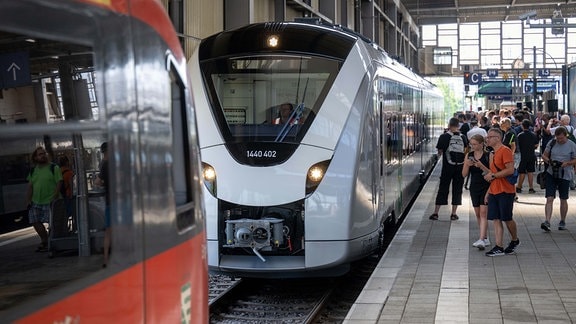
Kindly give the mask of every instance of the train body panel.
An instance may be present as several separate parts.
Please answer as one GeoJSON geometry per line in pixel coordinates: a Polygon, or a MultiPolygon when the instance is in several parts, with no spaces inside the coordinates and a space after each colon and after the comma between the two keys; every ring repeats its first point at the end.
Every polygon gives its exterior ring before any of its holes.
{"type": "MultiPolygon", "coordinates": [[[[360,84],[366,76],[366,65],[371,62],[362,61],[361,46],[355,45],[351,50],[341,69],[314,119],[314,127],[309,128],[302,140],[302,144],[312,145],[334,150],[336,145],[340,144],[343,136],[352,136],[357,137],[358,135],[354,133],[350,134],[343,134],[344,127],[355,127],[352,125],[348,125],[350,117],[358,117],[357,114],[362,108],[357,109],[352,103],[355,101],[357,94],[357,86],[350,86],[360,84]]],[[[346,141],[355,141],[355,138],[347,138],[346,141]]]]}
{"type": "Polygon", "coordinates": [[[218,173],[219,180],[217,190],[217,197],[228,202],[252,206],[267,206],[284,204],[305,198],[305,179],[308,168],[319,161],[327,160],[332,157],[332,151],[317,147],[301,145],[297,148],[295,154],[283,164],[273,167],[264,167],[256,168],[240,164],[235,161],[219,160],[219,157],[228,153],[224,145],[208,147],[202,150],[203,160],[208,161],[216,170],[223,170],[218,173]],[[294,181],[295,177],[301,181],[294,181]]]}
{"type": "Polygon", "coordinates": [[[207,214],[208,262],[211,269],[241,276],[307,276],[326,274],[341,274],[351,262],[376,251],[382,244],[385,223],[393,224],[405,209],[433,162],[430,143],[438,135],[433,130],[441,112],[442,98],[431,85],[361,38],[333,27],[295,23],[272,23],[252,25],[218,34],[203,41],[189,63],[189,68],[196,77],[195,93],[205,93],[198,97],[200,128],[200,139],[205,176],[205,199],[207,214]]]}

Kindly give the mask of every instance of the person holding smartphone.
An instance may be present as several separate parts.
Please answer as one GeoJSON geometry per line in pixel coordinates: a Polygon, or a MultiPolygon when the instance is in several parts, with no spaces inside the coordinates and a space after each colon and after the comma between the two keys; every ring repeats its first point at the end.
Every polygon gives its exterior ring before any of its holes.
{"type": "Polygon", "coordinates": [[[463,178],[470,175],[470,182],[469,191],[470,197],[478,224],[479,228],[479,238],[472,245],[480,250],[484,250],[486,246],[490,246],[490,241],[488,237],[487,205],[485,199],[486,193],[491,183],[486,181],[483,175],[490,172],[489,165],[489,154],[486,150],[485,139],[481,134],[475,134],[469,139],[470,149],[466,157],[462,171],[463,178]]]}

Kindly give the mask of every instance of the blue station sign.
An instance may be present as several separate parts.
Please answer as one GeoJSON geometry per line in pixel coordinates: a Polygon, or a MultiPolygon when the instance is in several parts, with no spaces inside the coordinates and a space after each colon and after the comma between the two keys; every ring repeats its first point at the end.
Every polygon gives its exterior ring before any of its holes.
{"type": "Polygon", "coordinates": [[[469,81],[471,85],[478,85],[482,80],[482,74],[480,73],[472,73],[471,72],[469,81]]]}
{"type": "Polygon", "coordinates": [[[31,83],[31,79],[29,63],[29,52],[16,52],[14,53],[10,53],[0,54],[0,87],[4,89],[30,85],[31,83]]]}
{"type": "MultiPolygon", "coordinates": [[[[536,92],[544,92],[549,90],[553,90],[557,93],[558,93],[559,83],[559,81],[555,80],[537,80],[537,87],[536,92]]],[[[531,80],[527,80],[525,81],[524,82],[524,91],[527,92],[533,92],[533,81],[531,80]]]]}

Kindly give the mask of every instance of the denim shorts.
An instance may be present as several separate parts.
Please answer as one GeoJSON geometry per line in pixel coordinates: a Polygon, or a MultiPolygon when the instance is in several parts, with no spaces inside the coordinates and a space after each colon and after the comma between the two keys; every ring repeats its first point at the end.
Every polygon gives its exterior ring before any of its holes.
{"type": "Polygon", "coordinates": [[[31,224],[36,223],[49,223],[50,219],[51,211],[51,204],[38,204],[32,203],[32,204],[28,212],[29,221],[31,224]]]}

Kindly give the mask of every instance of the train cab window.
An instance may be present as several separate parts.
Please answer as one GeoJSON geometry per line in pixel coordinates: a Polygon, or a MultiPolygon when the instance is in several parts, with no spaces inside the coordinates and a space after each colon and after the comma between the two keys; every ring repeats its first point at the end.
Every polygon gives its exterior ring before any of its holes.
{"type": "Polygon", "coordinates": [[[194,188],[191,171],[193,167],[191,161],[189,124],[191,124],[185,93],[185,88],[179,76],[173,68],[169,71],[171,86],[172,110],[173,117],[172,120],[173,142],[172,177],[174,185],[174,192],[177,211],[177,224],[178,230],[182,231],[187,229],[194,224],[194,209],[193,192],[194,188]]]}
{"type": "Polygon", "coordinates": [[[209,91],[210,107],[227,142],[273,142],[296,143],[303,137],[308,125],[317,113],[342,64],[338,60],[318,57],[289,54],[273,54],[258,56],[247,56],[201,61],[205,85],[209,91]]]}

